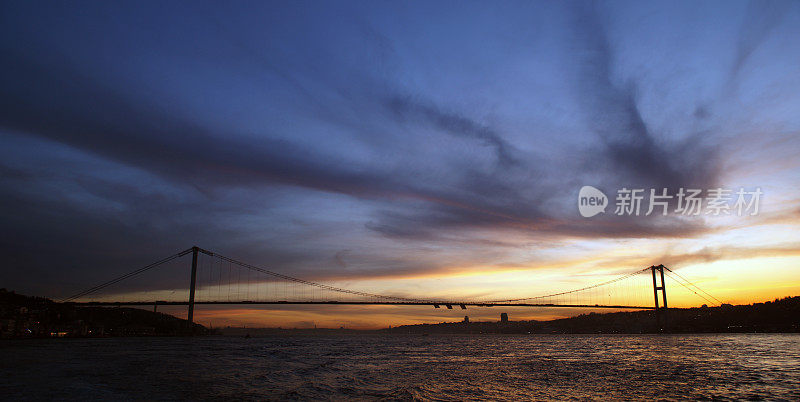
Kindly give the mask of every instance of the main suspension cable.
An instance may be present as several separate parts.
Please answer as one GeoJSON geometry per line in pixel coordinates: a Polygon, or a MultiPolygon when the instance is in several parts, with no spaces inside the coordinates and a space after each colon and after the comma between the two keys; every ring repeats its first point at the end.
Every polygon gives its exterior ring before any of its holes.
{"type": "Polygon", "coordinates": [[[668,272],[667,271],[667,276],[674,280],[676,282],[690,291],[713,305],[715,303],[709,299],[701,294],[697,292],[682,282],[678,280],[669,273],[672,271],[668,272]]]}
{"type": "Polygon", "coordinates": [[[719,305],[724,304],[723,302],[706,291],[690,281],[678,273],[666,267],[664,268],[668,270],[668,271],[674,274],[685,281],[687,283],[699,290],[703,293],[715,300],[719,305]]]}
{"type": "Polygon", "coordinates": [[[121,276],[97,285],[62,300],[62,302],[68,302],[95,292],[126,279],[135,276],[162,264],[183,256],[192,252],[192,248],[188,249],[138,269],[125,274],[121,276]]]}
{"type": "Polygon", "coordinates": [[[546,295],[531,297],[513,299],[499,300],[488,301],[485,303],[497,303],[512,302],[545,298],[558,296],[562,295],[575,293],[595,288],[606,285],[623,280],[641,273],[645,271],[651,269],[648,267],[622,276],[611,280],[578,289],[567,291],[546,295]]]}
{"type": "Polygon", "coordinates": [[[411,302],[428,302],[426,300],[384,295],[358,291],[351,290],[327,285],[285,275],[271,271],[215,253],[206,250],[200,249],[203,253],[227,262],[255,271],[293,282],[307,285],[332,291],[349,294],[368,297],[402,301],[411,302]]]}

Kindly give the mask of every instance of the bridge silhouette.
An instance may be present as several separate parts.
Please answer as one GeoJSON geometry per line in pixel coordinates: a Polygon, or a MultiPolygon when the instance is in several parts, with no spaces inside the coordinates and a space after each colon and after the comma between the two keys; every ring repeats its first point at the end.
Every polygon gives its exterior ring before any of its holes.
{"type": "MultiPolygon", "coordinates": [[[[679,274],[662,265],[654,265],[633,271],[610,280],[575,289],[528,297],[488,300],[472,298],[420,298],[367,292],[318,283],[275,272],[243,262],[195,246],[72,295],[61,301],[78,306],[153,306],[154,311],[160,306],[188,306],[188,322],[193,322],[195,305],[368,305],[431,306],[435,308],[500,307],[546,307],[608,309],[656,310],[658,316],[668,308],[665,276],[710,304],[722,304],[722,302],[679,274]],[[121,283],[126,283],[191,254],[189,270],[188,294],[179,294],[180,290],[166,286],[154,291],[137,290],[107,294],[102,293],[121,283]]],[[[145,287],[154,285],[148,281],[145,287]]]]}

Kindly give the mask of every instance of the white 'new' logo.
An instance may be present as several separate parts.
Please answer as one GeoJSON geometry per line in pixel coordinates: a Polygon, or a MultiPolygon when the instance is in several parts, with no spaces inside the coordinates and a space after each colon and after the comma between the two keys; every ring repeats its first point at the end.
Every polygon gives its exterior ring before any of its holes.
{"type": "Polygon", "coordinates": [[[591,217],[605,211],[608,204],[608,199],[604,193],[592,186],[584,186],[579,190],[578,207],[580,214],[584,217],[591,217]]]}

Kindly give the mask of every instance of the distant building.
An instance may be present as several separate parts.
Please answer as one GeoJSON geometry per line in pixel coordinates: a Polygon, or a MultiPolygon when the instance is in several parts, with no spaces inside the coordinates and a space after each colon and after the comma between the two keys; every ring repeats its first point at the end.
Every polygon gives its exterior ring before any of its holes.
{"type": "Polygon", "coordinates": [[[463,322],[465,323],[469,323],[469,317],[465,315],[464,318],[463,322]]]}
{"type": "Polygon", "coordinates": [[[501,316],[501,322],[503,323],[507,323],[508,321],[508,317],[507,313],[501,313],[500,318],[501,316]]]}

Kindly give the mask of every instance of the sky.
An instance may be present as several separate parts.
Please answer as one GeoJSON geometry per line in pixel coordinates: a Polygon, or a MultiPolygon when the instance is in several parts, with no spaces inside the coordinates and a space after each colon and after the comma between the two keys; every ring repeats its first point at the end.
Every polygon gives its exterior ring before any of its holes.
{"type": "MultiPolygon", "coordinates": [[[[655,264],[664,264],[725,302],[747,303],[800,294],[800,44],[800,5],[796,2],[385,2],[65,2],[12,1],[0,3],[0,286],[23,293],[61,298],[194,245],[284,274],[359,290],[405,295],[527,296],[579,287],[655,264]],[[667,216],[614,214],[616,192],[625,189],[718,189],[762,191],[757,215],[680,215],[673,198],[667,216]],[[588,184],[609,197],[606,212],[586,219],[578,211],[578,192],[588,184]]],[[[464,312],[392,307],[286,308],[280,309],[206,309],[197,313],[202,323],[255,325],[368,327],[460,319],[464,312]]],[[[549,309],[510,310],[513,318],[548,318],[576,313],[549,309]]],[[[471,318],[497,318],[498,310],[471,309],[471,318]]],[[[698,305],[704,301],[676,293],[676,306],[698,305]]],[[[186,278],[183,272],[161,279],[165,289],[186,278]]]]}

